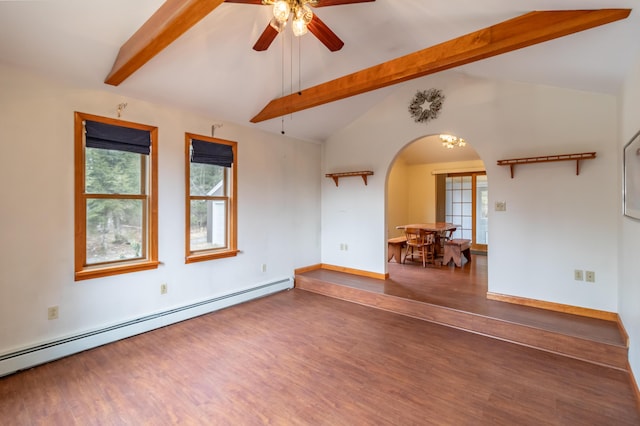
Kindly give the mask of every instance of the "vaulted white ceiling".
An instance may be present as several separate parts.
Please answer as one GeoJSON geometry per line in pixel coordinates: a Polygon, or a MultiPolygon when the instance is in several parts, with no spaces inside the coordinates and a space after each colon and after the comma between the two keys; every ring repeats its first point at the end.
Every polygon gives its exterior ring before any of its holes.
{"type": "MultiPolygon", "coordinates": [[[[632,0],[567,0],[563,1],[505,0],[378,0],[374,2],[320,8],[313,10],[346,44],[339,52],[331,52],[311,34],[294,39],[288,30],[280,35],[266,52],[255,52],[252,47],[270,19],[270,7],[224,3],[117,87],[104,84],[121,46],[162,4],[163,0],[73,0],[23,1],[0,1],[0,63],[27,69],[86,88],[105,90],[131,97],[162,103],[204,114],[215,120],[225,120],[272,132],[281,132],[282,120],[278,118],[255,124],[248,123],[270,100],[389,60],[500,22],[533,10],[632,8],[638,3],[632,0]]],[[[519,81],[614,94],[619,92],[623,78],[640,54],[640,16],[636,10],[627,19],[460,67],[455,70],[475,76],[519,81]]],[[[307,140],[322,141],[363,113],[389,93],[391,86],[284,117],[285,134],[307,140]]]]}

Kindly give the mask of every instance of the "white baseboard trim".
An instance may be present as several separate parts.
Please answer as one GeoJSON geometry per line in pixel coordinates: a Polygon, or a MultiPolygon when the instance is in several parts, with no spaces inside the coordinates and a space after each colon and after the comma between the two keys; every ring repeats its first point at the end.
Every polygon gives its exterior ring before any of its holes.
{"type": "Polygon", "coordinates": [[[287,278],[240,291],[160,312],[95,330],[32,346],[8,353],[0,355],[0,377],[106,344],[215,311],[281,291],[293,288],[293,278],[287,278]]]}

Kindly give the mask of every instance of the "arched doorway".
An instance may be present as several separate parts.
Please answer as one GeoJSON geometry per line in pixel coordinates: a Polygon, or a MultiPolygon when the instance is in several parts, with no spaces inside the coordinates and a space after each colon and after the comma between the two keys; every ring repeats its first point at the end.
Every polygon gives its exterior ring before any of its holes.
{"type": "Polygon", "coordinates": [[[396,226],[413,223],[451,222],[459,225],[453,237],[472,240],[472,250],[478,253],[486,253],[488,246],[488,185],[484,163],[470,143],[444,146],[440,135],[427,135],[411,142],[399,151],[389,169],[387,182],[386,213],[387,238],[401,237],[404,232],[396,226]]]}

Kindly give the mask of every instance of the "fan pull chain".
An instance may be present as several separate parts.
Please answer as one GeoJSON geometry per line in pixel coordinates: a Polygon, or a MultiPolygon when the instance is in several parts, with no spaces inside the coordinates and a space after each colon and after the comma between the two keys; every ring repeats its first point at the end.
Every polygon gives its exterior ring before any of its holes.
{"type": "Polygon", "coordinates": [[[298,38],[298,95],[302,95],[301,82],[301,45],[300,38],[298,38]]]}
{"type": "MultiPolygon", "coordinates": [[[[285,84],[285,40],[284,33],[282,38],[281,36],[282,56],[282,61],[281,66],[282,74],[281,87],[282,95],[284,98],[285,94],[285,88],[284,90],[285,84]]],[[[281,121],[281,134],[285,135],[284,124],[284,116],[282,116],[281,121]]]]}
{"type": "Polygon", "coordinates": [[[301,37],[291,37],[290,40],[291,40],[290,45],[290,89],[289,94],[293,93],[293,52],[294,48],[293,46],[294,42],[293,40],[294,38],[298,39],[298,44],[299,42],[299,38],[301,37]]]}
{"type": "MultiPolygon", "coordinates": [[[[300,42],[300,38],[302,37],[291,37],[290,50],[290,90],[289,94],[293,94],[293,67],[294,69],[293,60],[293,55],[294,45],[293,47],[294,41],[292,40],[296,39],[298,44],[298,49],[299,51],[300,42]]],[[[290,119],[293,119],[293,111],[290,115],[290,119]]]]}

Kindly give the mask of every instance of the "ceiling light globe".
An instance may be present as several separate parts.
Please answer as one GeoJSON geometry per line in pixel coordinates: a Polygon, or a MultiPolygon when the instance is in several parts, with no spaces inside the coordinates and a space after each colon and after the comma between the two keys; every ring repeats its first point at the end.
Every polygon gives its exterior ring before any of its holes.
{"type": "Polygon", "coordinates": [[[308,31],[305,21],[301,18],[297,18],[292,21],[292,31],[294,35],[298,37],[303,35],[307,33],[308,31]]]}
{"type": "Polygon", "coordinates": [[[277,21],[282,23],[287,21],[289,17],[290,11],[290,7],[288,2],[283,0],[279,0],[274,3],[273,12],[274,17],[277,21]]]}
{"type": "Polygon", "coordinates": [[[269,24],[273,28],[279,33],[282,31],[283,31],[287,24],[287,21],[281,22],[274,18],[272,18],[269,24]]]}
{"type": "Polygon", "coordinates": [[[313,13],[309,6],[305,4],[302,7],[298,8],[300,17],[304,20],[305,24],[307,25],[312,21],[313,17],[313,13]]]}

